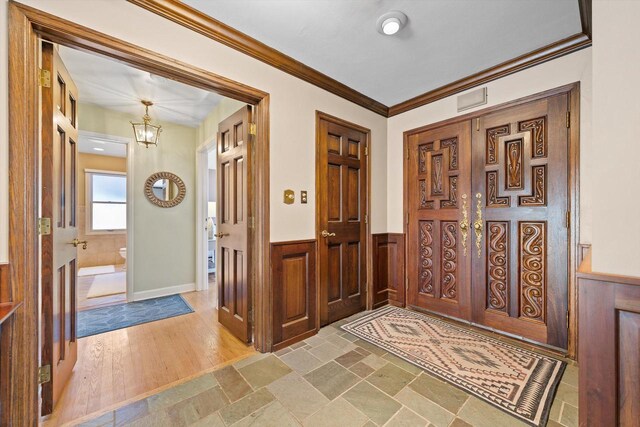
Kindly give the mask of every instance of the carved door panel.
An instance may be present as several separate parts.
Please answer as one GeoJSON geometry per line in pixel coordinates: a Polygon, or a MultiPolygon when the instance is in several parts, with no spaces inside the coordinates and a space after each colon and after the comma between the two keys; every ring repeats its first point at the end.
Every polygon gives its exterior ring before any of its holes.
{"type": "Polygon", "coordinates": [[[367,255],[365,214],[367,214],[367,170],[366,155],[368,135],[365,131],[321,116],[318,122],[317,156],[318,178],[317,185],[318,209],[318,256],[320,304],[320,324],[325,325],[364,310],[366,305],[366,263],[367,255]]]}
{"type": "Polygon", "coordinates": [[[252,338],[249,313],[251,301],[250,294],[250,280],[248,274],[249,253],[248,237],[250,197],[248,193],[251,188],[248,170],[251,160],[249,127],[251,120],[251,107],[245,106],[229,117],[219,123],[217,143],[217,232],[216,236],[217,262],[216,270],[218,289],[218,321],[227,328],[238,338],[244,342],[250,342],[252,338]]]}
{"type": "Polygon", "coordinates": [[[77,359],[76,321],[77,309],[76,300],[77,266],[77,144],[78,139],[77,118],[77,106],[78,92],[56,49],[49,43],[42,43],[42,69],[50,71],[50,87],[41,87],[41,138],[42,142],[41,169],[41,191],[42,217],[51,219],[50,235],[42,235],[41,258],[42,314],[42,339],[41,362],[43,366],[50,366],[51,380],[42,384],[42,415],[51,414],[71,374],[77,359]]]}
{"type": "Polygon", "coordinates": [[[473,242],[472,246],[474,321],[515,335],[561,348],[566,348],[567,342],[568,232],[566,217],[568,206],[568,130],[566,126],[567,95],[559,95],[493,113],[474,120],[473,143],[473,242]]]}
{"type": "Polygon", "coordinates": [[[464,319],[469,319],[471,301],[469,279],[471,252],[469,247],[471,240],[468,227],[470,203],[471,179],[471,136],[470,125],[468,121],[407,135],[408,163],[408,223],[407,227],[408,241],[408,305],[464,319]]]}

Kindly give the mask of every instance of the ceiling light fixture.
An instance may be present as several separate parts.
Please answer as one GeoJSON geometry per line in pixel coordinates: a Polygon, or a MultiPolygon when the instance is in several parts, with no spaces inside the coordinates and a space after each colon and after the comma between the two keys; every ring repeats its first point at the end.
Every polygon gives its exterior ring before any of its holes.
{"type": "Polygon", "coordinates": [[[386,35],[393,35],[400,31],[407,23],[407,16],[403,13],[399,11],[391,11],[379,17],[377,21],[377,29],[379,33],[386,35]]]}
{"type": "Polygon", "coordinates": [[[133,127],[135,139],[139,144],[144,145],[148,148],[151,145],[157,146],[160,132],[161,134],[162,128],[160,125],[155,125],[151,123],[151,118],[148,113],[148,108],[154,104],[151,101],[143,100],[141,102],[145,107],[145,114],[143,117],[143,123],[138,123],[130,122],[133,127]]]}
{"type": "Polygon", "coordinates": [[[105,149],[103,148],[94,147],[93,150],[103,152],[101,151],[105,151],[105,149]]]}

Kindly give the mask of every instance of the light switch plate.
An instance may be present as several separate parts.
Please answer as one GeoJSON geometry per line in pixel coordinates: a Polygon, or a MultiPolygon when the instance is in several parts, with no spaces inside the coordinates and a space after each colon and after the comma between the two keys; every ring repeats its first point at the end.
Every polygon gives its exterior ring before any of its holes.
{"type": "Polygon", "coordinates": [[[307,202],[307,192],[306,190],[302,190],[301,193],[301,202],[302,204],[306,204],[307,202]]]}

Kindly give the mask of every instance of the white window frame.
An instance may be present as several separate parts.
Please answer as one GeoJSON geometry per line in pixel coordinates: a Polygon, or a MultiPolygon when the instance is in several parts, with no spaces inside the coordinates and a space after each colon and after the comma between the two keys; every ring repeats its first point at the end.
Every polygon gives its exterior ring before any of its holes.
{"type": "MultiPolygon", "coordinates": [[[[90,169],[84,169],[85,177],[85,191],[86,195],[85,200],[85,217],[86,221],[85,228],[86,230],[85,235],[100,235],[123,234],[127,234],[127,229],[101,230],[94,230],[92,220],[93,194],[93,187],[92,176],[95,175],[118,176],[123,176],[128,180],[127,174],[126,172],[90,169]]],[[[126,207],[128,200],[128,194],[125,202],[115,202],[118,204],[124,204],[126,207]]],[[[125,188],[129,191],[128,181],[127,183],[125,188]]]]}

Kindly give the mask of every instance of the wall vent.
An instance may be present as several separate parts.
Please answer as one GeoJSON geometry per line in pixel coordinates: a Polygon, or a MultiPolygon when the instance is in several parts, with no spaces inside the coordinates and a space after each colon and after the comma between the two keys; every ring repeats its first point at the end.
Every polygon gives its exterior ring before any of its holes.
{"type": "Polygon", "coordinates": [[[466,93],[457,97],[457,111],[459,112],[473,108],[482,105],[487,104],[487,89],[488,88],[484,87],[479,89],[466,93]]]}

